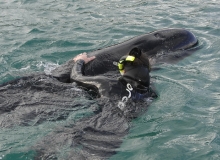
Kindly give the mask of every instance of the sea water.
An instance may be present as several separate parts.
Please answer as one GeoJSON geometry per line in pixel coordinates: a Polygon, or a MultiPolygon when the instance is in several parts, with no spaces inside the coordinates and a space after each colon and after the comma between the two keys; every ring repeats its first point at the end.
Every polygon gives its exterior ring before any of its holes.
{"type": "MultiPolygon", "coordinates": [[[[128,135],[124,138],[121,147],[117,149],[117,153],[109,159],[114,160],[141,160],[200,159],[220,159],[220,69],[220,0],[196,0],[192,1],[162,0],[135,0],[131,1],[121,0],[83,0],[79,1],[73,0],[60,1],[54,0],[0,0],[0,84],[18,77],[44,71],[49,74],[52,69],[80,53],[87,52],[125,41],[135,36],[165,28],[186,28],[195,34],[199,41],[199,48],[190,56],[174,64],[160,64],[160,70],[153,71],[151,75],[159,96],[150,106],[147,112],[131,122],[131,128],[128,135]]],[[[34,154],[29,148],[39,139],[64,122],[49,122],[36,126],[6,128],[0,129],[0,159],[11,160],[18,160],[32,159],[34,154]]]]}

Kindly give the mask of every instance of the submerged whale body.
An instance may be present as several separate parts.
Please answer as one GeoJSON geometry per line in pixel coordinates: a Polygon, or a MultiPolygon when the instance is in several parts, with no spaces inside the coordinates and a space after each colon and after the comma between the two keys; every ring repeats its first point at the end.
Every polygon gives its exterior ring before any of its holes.
{"type": "MultiPolygon", "coordinates": [[[[33,75],[20,78],[4,84],[0,85],[0,125],[2,128],[16,126],[27,126],[38,125],[48,121],[52,121],[67,120],[68,124],[61,126],[50,133],[31,148],[37,152],[35,159],[77,159],[81,160],[106,159],[116,153],[115,149],[119,147],[122,142],[122,138],[126,135],[129,129],[129,121],[137,116],[146,110],[148,105],[151,103],[151,99],[144,101],[127,103],[124,113],[116,106],[120,97],[108,98],[103,98],[93,99],[87,91],[79,88],[74,84],[64,82],[70,82],[70,72],[74,62],[70,60],[64,64],[55,69],[50,76],[43,74],[33,75]],[[75,122],[68,121],[68,117],[72,114],[85,109],[92,114],[75,122]],[[66,150],[65,155],[63,150],[66,150]]],[[[190,32],[184,29],[167,29],[149,33],[144,35],[138,36],[125,42],[88,53],[91,56],[95,55],[96,59],[85,65],[85,75],[106,75],[116,77],[110,73],[117,73],[117,67],[113,65],[113,61],[118,61],[121,57],[129,52],[132,48],[137,47],[141,49],[144,54],[147,54],[152,65],[162,62],[165,56],[165,62],[169,63],[171,61],[180,59],[186,55],[188,55],[187,51],[198,43],[196,37],[190,32]],[[177,51],[179,56],[174,56],[177,51]],[[165,53],[160,56],[161,52],[165,53]]]]}
{"type": "MultiPolygon", "coordinates": [[[[169,63],[167,62],[177,61],[186,56],[188,56],[189,52],[182,52],[187,50],[197,45],[198,41],[192,32],[184,29],[164,29],[166,30],[161,30],[142,35],[136,37],[121,43],[105,48],[90,52],[88,52],[88,55],[97,57],[94,60],[85,65],[85,69],[84,71],[85,75],[90,75],[92,76],[97,75],[104,74],[110,71],[115,71],[117,68],[113,64],[114,61],[118,61],[121,57],[128,53],[132,48],[137,47],[141,49],[143,53],[149,57],[151,65],[154,65],[160,62],[164,62],[169,63]],[[182,53],[178,55],[174,53],[178,51],[182,53]],[[161,57],[160,55],[163,51],[163,55],[161,57]]],[[[52,72],[52,75],[61,81],[65,82],[69,82],[69,76],[73,65],[73,61],[69,60],[64,64],[59,67],[52,72]]]]}
{"type": "Polygon", "coordinates": [[[180,50],[185,50],[190,48],[196,45],[197,44],[197,40],[195,36],[190,32],[184,29],[168,29],[164,30],[161,30],[138,36],[125,42],[109,47],[103,49],[88,53],[88,54],[96,56],[96,59],[87,64],[85,68],[85,74],[88,75],[93,75],[102,74],[108,71],[116,70],[114,69],[116,68],[112,64],[113,61],[117,61],[124,55],[128,53],[132,48],[136,47],[141,49],[143,53],[148,55],[147,56],[151,59],[155,59],[159,53],[164,52],[168,53],[166,54],[168,57],[170,52],[174,52],[180,50]]]}

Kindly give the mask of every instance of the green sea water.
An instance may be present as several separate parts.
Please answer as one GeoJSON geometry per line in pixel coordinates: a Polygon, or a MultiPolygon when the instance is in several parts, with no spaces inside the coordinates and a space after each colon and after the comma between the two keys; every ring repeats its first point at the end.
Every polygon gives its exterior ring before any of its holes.
{"type": "MultiPolygon", "coordinates": [[[[220,69],[220,0],[196,0],[192,1],[166,0],[134,0],[130,1],[122,0],[84,0],[80,1],[72,0],[61,1],[53,0],[0,0],[0,84],[18,77],[44,71],[48,74],[53,69],[81,52],[88,52],[124,41],[138,35],[164,28],[185,28],[194,33],[199,40],[199,48],[190,56],[175,64],[160,64],[160,70],[151,72],[159,97],[150,106],[147,112],[131,122],[131,128],[128,135],[124,138],[121,147],[117,149],[117,153],[109,159],[114,160],[174,160],[220,159],[220,69]]],[[[64,122],[49,122],[36,126],[6,128],[0,129],[0,159],[9,160],[20,160],[33,159],[34,152],[29,149],[39,139],[64,122]]]]}

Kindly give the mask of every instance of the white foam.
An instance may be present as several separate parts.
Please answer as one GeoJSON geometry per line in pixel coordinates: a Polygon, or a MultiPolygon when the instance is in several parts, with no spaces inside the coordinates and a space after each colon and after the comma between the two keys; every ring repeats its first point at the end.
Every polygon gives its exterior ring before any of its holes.
{"type": "Polygon", "coordinates": [[[44,62],[40,61],[36,66],[39,68],[42,68],[43,66],[43,69],[45,73],[45,74],[50,75],[52,70],[53,70],[59,66],[59,64],[58,63],[44,62]]]}

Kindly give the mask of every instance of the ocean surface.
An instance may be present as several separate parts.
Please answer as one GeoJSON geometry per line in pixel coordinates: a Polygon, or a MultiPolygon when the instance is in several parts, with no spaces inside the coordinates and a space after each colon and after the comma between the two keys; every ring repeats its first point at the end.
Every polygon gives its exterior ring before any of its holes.
{"type": "MultiPolygon", "coordinates": [[[[215,160],[220,159],[220,40],[220,0],[196,0],[192,1],[166,0],[83,0],[79,1],[73,0],[60,1],[56,0],[0,0],[0,84],[22,76],[40,72],[50,73],[54,69],[79,53],[91,51],[119,43],[139,35],[164,28],[184,28],[190,30],[199,39],[199,48],[190,56],[174,64],[160,64],[160,70],[151,72],[159,97],[149,106],[148,111],[132,121],[129,133],[124,137],[122,145],[117,149],[117,153],[110,158],[110,160],[189,160],[215,160]]],[[[54,128],[66,122],[47,122],[37,126],[16,126],[12,128],[0,128],[0,159],[7,160],[32,160],[34,153],[29,148],[39,139],[47,134],[54,128]]]]}

